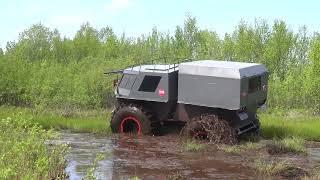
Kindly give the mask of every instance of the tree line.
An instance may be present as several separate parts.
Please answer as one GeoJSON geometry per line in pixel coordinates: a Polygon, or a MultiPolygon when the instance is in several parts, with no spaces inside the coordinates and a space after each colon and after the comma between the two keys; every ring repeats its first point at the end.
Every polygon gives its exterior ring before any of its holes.
{"type": "Polygon", "coordinates": [[[268,103],[271,107],[288,108],[307,108],[319,113],[320,105],[320,34],[308,32],[307,27],[303,26],[296,32],[290,29],[284,21],[276,20],[271,25],[265,20],[258,19],[252,24],[242,21],[237,25],[232,33],[227,33],[222,37],[212,30],[199,28],[195,17],[187,16],[183,24],[175,28],[174,32],[168,33],[159,32],[155,26],[149,34],[143,34],[136,38],[127,37],[125,33],[119,36],[116,35],[111,27],[96,29],[88,23],[83,24],[73,38],[62,37],[57,29],[51,29],[41,24],[35,24],[19,34],[17,41],[8,42],[5,51],[0,48],[0,104],[38,107],[70,107],[95,108],[111,106],[113,102],[111,77],[104,76],[103,72],[112,69],[123,68],[134,63],[142,63],[147,60],[156,59],[163,59],[167,62],[172,62],[176,59],[186,58],[193,59],[213,59],[262,63],[266,65],[270,73],[269,82],[269,96],[268,103]]]}

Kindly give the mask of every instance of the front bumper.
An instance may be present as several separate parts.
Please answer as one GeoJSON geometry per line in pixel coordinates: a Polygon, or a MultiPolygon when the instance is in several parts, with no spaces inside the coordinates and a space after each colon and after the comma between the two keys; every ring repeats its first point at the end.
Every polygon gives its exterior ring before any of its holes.
{"type": "Polygon", "coordinates": [[[238,113],[238,120],[234,125],[234,127],[238,135],[240,135],[250,131],[259,129],[259,123],[255,113],[241,112],[243,113],[238,113]]]}

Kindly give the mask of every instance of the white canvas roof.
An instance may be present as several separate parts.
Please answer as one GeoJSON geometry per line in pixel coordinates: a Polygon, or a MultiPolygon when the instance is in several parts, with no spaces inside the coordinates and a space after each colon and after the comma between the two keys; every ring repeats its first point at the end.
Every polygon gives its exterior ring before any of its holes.
{"type": "Polygon", "coordinates": [[[267,72],[267,70],[265,66],[261,64],[253,63],[247,63],[239,62],[227,61],[205,60],[201,60],[199,61],[195,61],[183,63],[182,62],[179,66],[179,73],[184,74],[196,75],[211,76],[217,77],[228,78],[239,79],[243,77],[248,77],[267,72]]]}

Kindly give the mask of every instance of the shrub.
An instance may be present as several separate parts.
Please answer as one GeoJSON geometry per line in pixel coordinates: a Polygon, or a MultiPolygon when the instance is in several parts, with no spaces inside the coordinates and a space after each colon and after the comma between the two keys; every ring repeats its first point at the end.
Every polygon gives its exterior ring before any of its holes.
{"type": "Polygon", "coordinates": [[[65,161],[64,156],[68,147],[62,145],[60,146],[54,146],[49,148],[46,144],[47,140],[57,137],[57,135],[52,131],[45,131],[39,126],[31,124],[28,120],[21,118],[12,119],[8,117],[8,118],[0,120],[0,155],[1,159],[0,164],[0,179],[15,179],[19,178],[24,179],[45,179],[66,178],[66,175],[64,171],[65,165],[65,161]]]}

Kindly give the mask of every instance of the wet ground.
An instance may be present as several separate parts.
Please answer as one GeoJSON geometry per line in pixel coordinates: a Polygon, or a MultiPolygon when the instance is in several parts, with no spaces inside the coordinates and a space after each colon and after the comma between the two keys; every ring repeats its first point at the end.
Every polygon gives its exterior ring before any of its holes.
{"type": "MultiPolygon", "coordinates": [[[[217,150],[204,151],[198,152],[188,152],[182,151],[181,142],[177,134],[171,134],[164,136],[143,136],[139,137],[129,136],[102,136],[86,133],[71,133],[65,131],[61,133],[61,139],[53,143],[65,143],[70,146],[70,150],[66,158],[68,162],[66,169],[70,179],[82,179],[86,174],[86,170],[91,167],[97,154],[101,153],[105,155],[105,159],[99,162],[95,174],[98,179],[128,179],[138,177],[141,179],[175,179],[179,178],[186,179],[256,179],[259,175],[249,166],[244,158],[238,155],[230,155],[217,150]]],[[[308,148],[310,154],[301,160],[297,156],[292,157],[294,161],[299,161],[303,163],[320,162],[320,148],[318,146],[308,148]]]]}

